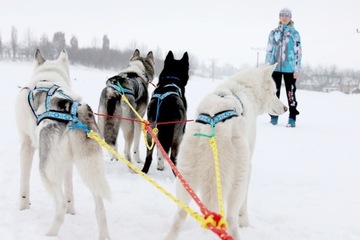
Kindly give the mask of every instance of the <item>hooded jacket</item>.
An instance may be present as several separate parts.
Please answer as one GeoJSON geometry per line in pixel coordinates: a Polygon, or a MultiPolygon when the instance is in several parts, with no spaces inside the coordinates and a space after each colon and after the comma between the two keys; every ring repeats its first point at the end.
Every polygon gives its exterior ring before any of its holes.
{"type": "Polygon", "coordinates": [[[284,25],[280,24],[277,28],[271,31],[269,35],[267,48],[266,51],[266,58],[265,62],[270,64],[279,63],[274,71],[287,73],[300,72],[301,70],[301,60],[302,54],[300,36],[299,34],[292,25],[284,25]]]}

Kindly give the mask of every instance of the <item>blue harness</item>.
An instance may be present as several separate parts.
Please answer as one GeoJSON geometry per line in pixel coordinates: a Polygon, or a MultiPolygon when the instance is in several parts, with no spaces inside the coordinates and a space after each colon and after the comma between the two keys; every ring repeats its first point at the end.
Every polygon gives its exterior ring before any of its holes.
{"type": "Polygon", "coordinates": [[[42,120],[46,119],[50,119],[64,121],[68,122],[71,121],[75,123],[79,123],[79,119],[77,117],[78,102],[77,101],[73,101],[73,99],[65,94],[60,90],[58,92],[59,86],[57,85],[53,85],[53,86],[49,88],[43,87],[35,88],[29,92],[28,97],[28,101],[36,120],[38,126],[42,120]],[[53,97],[55,93],[59,94],[62,98],[72,101],[72,105],[69,112],[63,112],[55,110],[50,109],[52,95],[53,97]],[[34,91],[38,91],[45,92],[47,93],[45,101],[45,112],[41,114],[36,114],[36,110],[37,110],[34,103],[34,91]]]}
{"type": "MultiPolygon", "coordinates": [[[[117,84],[116,84],[109,82],[108,81],[107,86],[112,88],[117,91],[122,95],[125,94],[129,94],[135,97],[135,93],[134,89],[132,89],[126,88],[121,86],[119,80],[117,80],[117,84]]],[[[138,92],[140,92],[143,90],[143,86],[142,85],[137,78],[133,79],[133,78],[126,77],[126,79],[131,80],[137,84],[138,88],[138,92]]],[[[136,94],[138,95],[135,100],[135,102],[137,102],[141,96],[140,94],[136,94]]],[[[121,77],[117,75],[118,76],[112,77],[114,78],[121,77]]]]}
{"type": "Polygon", "coordinates": [[[205,113],[200,114],[196,120],[196,122],[200,123],[212,125],[210,126],[214,127],[217,123],[222,122],[223,122],[233,117],[237,117],[238,115],[236,111],[234,110],[225,110],[227,111],[223,111],[216,114],[212,117],[208,114],[203,114],[205,113]]]}
{"type": "Polygon", "coordinates": [[[156,124],[158,120],[158,118],[160,107],[162,103],[165,98],[171,95],[176,95],[180,97],[180,98],[182,97],[182,93],[180,87],[179,87],[175,84],[171,83],[173,84],[168,84],[163,87],[175,87],[177,91],[169,91],[163,94],[154,94],[153,93],[152,98],[157,98],[157,103],[156,118],[154,122],[156,124]]]}

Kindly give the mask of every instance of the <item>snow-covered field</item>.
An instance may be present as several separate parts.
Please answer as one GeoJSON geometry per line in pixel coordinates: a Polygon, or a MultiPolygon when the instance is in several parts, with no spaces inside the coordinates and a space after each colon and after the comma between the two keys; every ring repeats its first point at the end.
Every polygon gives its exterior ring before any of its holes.
{"type": "MultiPolygon", "coordinates": [[[[338,92],[328,93],[311,92],[298,90],[299,114],[296,128],[292,129],[286,128],[287,115],[281,116],[278,126],[270,126],[268,114],[258,117],[258,129],[249,194],[249,211],[251,227],[240,229],[241,240],[360,240],[360,158],[359,154],[360,122],[360,95],[346,95],[338,92]]],[[[19,141],[15,125],[14,110],[14,101],[20,86],[30,79],[33,67],[33,63],[7,62],[0,62],[0,104],[1,108],[0,159],[0,239],[28,240],[55,239],[63,240],[84,239],[88,240],[97,239],[98,235],[92,196],[82,183],[77,172],[74,172],[74,185],[76,216],[67,215],[58,237],[46,237],[45,234],[53,218],[54,208],[52,200],[43,187],[39,176],[37,155],[34,162],[30,189],[31,209],[24,211],[18,210],[19,176],[19,141]]],[[[113,240],[123,239],[134,240],[161,240],[169,228],[176,210],[175,204],[137,174],[132,174],[122,162],[111,162],[105,159],[106,173],[112,192],[112,202],[105,202],[110,234],[113,240]]],[[[70,71],[74,90],[97,111],[98,100],[106,79],[117,72],[103,71],[76,66],[71,66],[70,71]]],[[[188,113],[189,119],[193,119],[196,106],[205,94],[213,90],[221,82],[191,76],[186,91],[189,106],[188,113]]],[[[219,239],[212,232],[201,228],[196,221],[188,217],[179,239],[184,240],[219,239]]],[[[168,166],[164,172],[157,172],[154,163],[148,174],[170,192],[174,192],[174,178],[168,166]]],[[[142,145],[142,157],[145,157],[145,145],[142,145]]],[[[149,86],[150,93],[155,88],[149,86]]],[[[118,150],[122,154],[122,145],[118,150]]],[[[285,101],[284,90],[282,98],[285,101]]]]}

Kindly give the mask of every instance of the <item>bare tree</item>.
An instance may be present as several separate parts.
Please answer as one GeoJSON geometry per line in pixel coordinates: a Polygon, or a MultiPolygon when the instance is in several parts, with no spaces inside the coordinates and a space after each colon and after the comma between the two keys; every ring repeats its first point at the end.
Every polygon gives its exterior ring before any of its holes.
{"type": "Polygon", "coordinates": [[[79,56],[78,55],[79,49],[78,40],[76,36],[72,36],[70,40],[69,58],[71,61],[76,62],[79,60],[79,56]]]}
{"type": "Polygon", "coordinates": [[[98,40],[96,36],[94,36],[91,43],[91,47],[94,49],[96,49],[98,46],[98,40]]]}
{"type": "Polygon", "coordinates": [[[53,45],[56,52],[55,54],[58,55],[61,51],[65,49],[66,46],[65,33],[61,32],[55,32],[53,36],[53,45]]]}
{"type": "Polygon", "coordinates": [[[27,60],[29,60],[32,55],[34,54],[36,46],[36,41],[32,32],[30,28],[28,28],[26,34],[25,33],[24,48],[24,54],[27,60]]]}
{"type": "Polygon", "coordinates": [[[71,41],[70,39],[70,43],[71,49],[76,51],[76,49],[77,51],[79,47],[78,43],[78,40],[76,36],[72,36],[71,41]]]}
{"type": "Polygon", "coordinates": [[[53,59],[54,57],[54,51],[53,47],[46,34],[43,34],[40,39],[39,47],[44,57],[49,59],[53,59]]]}
{"type": "Polygon", "coordinates": [[[15,59],[17,53],[18,45],[17,32],[17,28],[13,26],[11,28],[11,46],[13,55],[13,59],[15,59]]]}
{"type": "Polygon", "coordinates": [[[110,46],[110,41],[107,35],[104,35],[103,37],[102,54],[102,64],[103,66],[101,67],[105,67],[107,66],[109,62],[110,46]]]}

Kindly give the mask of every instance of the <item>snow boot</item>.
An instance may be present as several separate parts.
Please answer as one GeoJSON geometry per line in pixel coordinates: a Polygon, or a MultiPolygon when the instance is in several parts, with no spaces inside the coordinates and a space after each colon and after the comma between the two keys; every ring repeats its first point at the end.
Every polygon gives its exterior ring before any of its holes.
{"type": "Polygon", "coordinates": [[[271,116],[271,121],[269,122],[273,125],[277,125],[278,123],[278,116],[271,116]]]}
{"type": "Polygon", "coordinates": [[[295,122],[296,122],[293,118],[289,118],[288,121],[288,125],[287,123],[286,127],[290,127],[294,128],[296,126],[295,122]]]}

